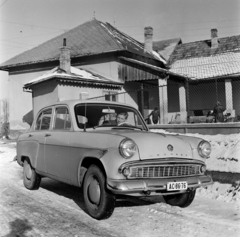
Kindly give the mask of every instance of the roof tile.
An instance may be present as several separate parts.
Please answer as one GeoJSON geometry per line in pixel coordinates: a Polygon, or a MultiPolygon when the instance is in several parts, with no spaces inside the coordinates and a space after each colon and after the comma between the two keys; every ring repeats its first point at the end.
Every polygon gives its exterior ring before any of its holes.
{"type": "Polygon", "coordinates": [[[240,52],[232,52],[228,53],[209,56],[210,57],[192,58],[184,59],[175,61],[171,66],[170,71],[177,74],[190,78],[194,80],[211,78],[223,76],[234,75],[240,75],[240,52]]]}
{"type": "Polygon", "coordinates": [[[240,35],[228,37],[223,38],[219,38],[219,43],[218,48],[214,49],[211,49],[211,40],[198,41],[182,44],[178,44],[173,53],[170,57],[169,64],[171,65],[178,60],[181,60],[191,58],[209,57],[212,56],[225,53],[227,52],[231,52],[240,51],[240,35]]]}
{"type": "MultiPolygon", "coordinates": [[[[78,57],[86,55],[91,55],[100,54],[104,52],[123,50],[127,50],[133,53],[140,54],[140,55],[154,59],[158,59],[154,55],[146,52],[144,52],[144,45],[127,35],[119,31],[108,23],[103,23],[95,19],[93,19],[66,32],[54,38],[49,40],[38,46],[34,48],[24,52],[12,58],[0,65],[0,69],[6,69],[11,66],[32,64],[32,63],[48,61],[58,60],[60,55],[60,48],[63,43],[63,39],[66,38],[67,40],[67,45],[71,50],[71,57],[78,57]]],[[[161,60],[165,63],[164,59],[161,60]]]]}

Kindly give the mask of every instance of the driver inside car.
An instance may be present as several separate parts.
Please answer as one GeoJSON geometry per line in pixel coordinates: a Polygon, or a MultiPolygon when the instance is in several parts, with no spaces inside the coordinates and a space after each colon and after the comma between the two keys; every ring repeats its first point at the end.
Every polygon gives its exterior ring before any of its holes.
{"type": "Polygon", "coordinates": [[[130,124],[126,122],[128,118],[128,113],[126,112],[122,112],[124,113],[119,113],[117,116],[117,125],[119,126],[128,125],[130,124]]]}

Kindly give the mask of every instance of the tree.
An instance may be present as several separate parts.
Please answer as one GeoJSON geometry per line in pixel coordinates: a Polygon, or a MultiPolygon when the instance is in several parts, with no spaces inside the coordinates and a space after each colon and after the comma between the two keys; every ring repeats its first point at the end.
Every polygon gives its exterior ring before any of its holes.
{"type": "Polygon", "coordinates": [[[4,137],[8,139],[9,139],[9,103],[7,99],[4,99],[0,101],[0,113],[1,131],[0,136],[1,138],[4,137]]]}

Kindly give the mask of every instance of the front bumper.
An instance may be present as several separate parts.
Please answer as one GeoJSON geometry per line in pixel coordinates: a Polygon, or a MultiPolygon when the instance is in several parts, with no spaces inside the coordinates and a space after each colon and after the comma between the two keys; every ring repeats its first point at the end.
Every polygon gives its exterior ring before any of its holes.
{"type": "MultiPolygon", "coordinates": [[[[186,181],[188,184],[188,189],[195,189],[204,186],[209,185],[213,183],[213,181],[211,177],[206,175],[202,175],[200,176],[187,177],[169,178],[146,179],[128,180],[121,180],[107,179],[107,188],[112,192],[115,194],[130,195],[134,196],[155,195],[166,195],[174,193],[172,192],[167,191],[167,183],[170,182],[181,182],[186,181]]],[[[186,190],[180,191],[182,190],[178,191],[174,191],[175,195],[177,193],[186,192],[186,190]]]]}

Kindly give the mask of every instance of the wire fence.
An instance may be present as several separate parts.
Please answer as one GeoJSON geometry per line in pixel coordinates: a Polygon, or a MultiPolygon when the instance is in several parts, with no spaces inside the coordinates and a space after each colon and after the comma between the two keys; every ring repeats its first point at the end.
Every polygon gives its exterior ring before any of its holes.
{"type": "MultiPolygon", "coordinates": [[[[160,116],[162,116],[162,106],[167,106],[167,119],[164,123],[178,124],[181,123],[205,123],[228,122],[240,122],[240,80],[234,79],[228,80],[213,80],[197,81],[179,82],[172,80],[168,80],[166,86],[159,86],[157,80],[140,82],[142,83],[136,82],[132,89],[130,90],[126,83],[123,91],[118,93],[114,91],[107,91],[101,96],[89,98],[90,99],[123,102],[130,103],[130,104],[134,102],[138,107],[139,110],[145,118],[157,107],[160,111],[160,116]],[[164,97],[161,97],[161,89],[165,87],[164,97]],[[166,101],[163,102],[164,98],[166,101]]],[[[158,123],[162,123],[160,119],[158,123]]]]}

